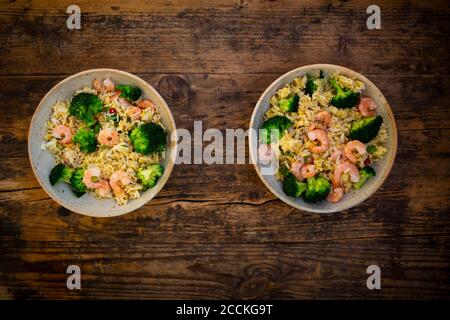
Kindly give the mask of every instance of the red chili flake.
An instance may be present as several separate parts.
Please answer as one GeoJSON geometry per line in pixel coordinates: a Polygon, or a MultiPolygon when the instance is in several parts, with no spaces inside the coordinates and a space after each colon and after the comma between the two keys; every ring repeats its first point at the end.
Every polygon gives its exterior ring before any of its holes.
{"type": "Polygon", "coordinates": [[[115,108],[110,108],[108,112],[111,114],[115,114],[116,112],[115,108]]]}
{"type": "Polygon", "coordinates": [[[369,157],[367,157],[364,162],[365,165],[367,166],[371,164],[371,161],[369,157]]]}

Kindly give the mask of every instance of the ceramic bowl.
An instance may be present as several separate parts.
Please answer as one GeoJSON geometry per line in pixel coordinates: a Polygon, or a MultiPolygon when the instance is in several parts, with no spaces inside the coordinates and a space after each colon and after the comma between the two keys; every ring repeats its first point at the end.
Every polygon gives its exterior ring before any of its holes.
{"type": "Polygon", "coordinates": [[[28,151],[32,169],[39,183],[49,196],[62,206],[74,212],[95,217],[112,217],[128,213],[139,208],[151,200],[162,188],[167,181],[172,171],[176,152],[176,145],[175,122],[167,104],[154,88],[145,81],[138,77],[123,71],[111,69],[92,69],[75,74],[63,80],[54,86],[44,97],[39,104],[31,121],[28,137],[28,151]],[[53,186],[49,182],[49,173],[56,163],[51,154],[47,151],[41,149],[41,144],[46,133],[46,124],[52,112],[52,107],[58,100],[63,101],[73,96],[74,92],[92,83],[94,79],[104,79],[109,78],[117,84],[127,84],[139,87],[142,91],[142,96],[155,102],[161,116],[161,120],[167,131],[167,144],[165,158],[162,164],[165,169],[156,186],[142,193],[140,198],[131,200],[124,206],[120,206],[112,199],[98,199],[88,193],[79,198],[75,196],[67,183],[59,183],[53,186]]]}
{"type": "Polygon", "coordinates": [[[377,103],[378,107],[377,112],[382,116],[387,127],[389,138],[386,144],[387,152],[382,160],[376,162],[373,166],[376,171],[376,176],[368,180],[364,186],[358,190],[352,190],[344,195],[344,197],[337,203],[331,203],[324,201],[313,203],[309,203],[300,198],[295,199],[286,195],[283,190],[281,182],[275,179],[274,175],[263,175],[261,166],[257,161],[257,136],[249,134],[250,153],[252,161],[258,174],[263,182],[271,192],[281,200],[295,208],[309,212],[322,213],[327,213],[345,210],[355,206],[367,199],[371,195],[376,192],[386,179],[393,165],[397,148],[397,133],[395,120],[391,108],[383,95],[377,87],[372,82],[362,75],[354,71],[347,68],[335,65],[325,64],[315,64],[301,67],[291,71],[283,75],[273,82],[265,91],[260,98],[255,107],[251,118],[250,129],[258,130],[263,125],[263,116],[269,108],[269,98],[274,95],[276,91],[293,81],[295,77],[303,76],[308,73],[316,73],[321,69],[328,73],[339,73],[362,81],[365,85],[364,95],[371,97],[377,103]]]}

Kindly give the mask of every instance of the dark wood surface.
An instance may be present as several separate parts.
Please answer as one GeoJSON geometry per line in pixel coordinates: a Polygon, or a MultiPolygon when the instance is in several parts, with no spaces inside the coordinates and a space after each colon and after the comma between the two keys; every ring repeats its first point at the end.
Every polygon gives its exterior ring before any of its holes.
{"type": "Polygon", "coordinates": [[[264,298],[277,299],[316,298],[450,298],[450,161],[449,70],[450,11],[447,1],[376,1],[382,11],[382,30],[367,30],[366,24],[368,1],[146,1],[129,3],[76,1],[82,12],[82,29],[69,31],[65,28],[67,1],[1,1],[0,18],[0,298],[143,298],[147,299],[196,298],[264,298]],[[171,107],[178,127],[193,130],[193,120],[202,120],[204,129],[247,128],[254,105],[262,92],[274,79],[293,68],[312,63],[333,63],[346,66],[366,75],[382,90],[392,107],[398,124],[399,148],[393,171],[381,189],[361,205],[346,211],[330,214],[312,214],[294,209],[278,200],[265,188],[251,165],[178,165],[159,195],[144,207],[127,215],[110,219],[96,219],[69,212],[50,199],[36,181],[29,165],[26,136],[32,114],[40,100],[51,87],[66,76],[90,68],[107,67],[121,69],[137,74],[157,88],[171,107]],[[382,290],[372,292],[366,288],[366,267],[372,264],[380,265],[382,272],[382,290]],[[82,291],[66,289],[66,267],[76,263],[82,268],[82,291]]]}

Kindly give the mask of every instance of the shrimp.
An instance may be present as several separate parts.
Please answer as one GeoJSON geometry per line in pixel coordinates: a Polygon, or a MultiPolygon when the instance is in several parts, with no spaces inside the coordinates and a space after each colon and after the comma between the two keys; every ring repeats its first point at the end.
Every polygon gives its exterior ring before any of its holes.
{"type": "Polygon", "coordinates": [[[343,147],[342,149],[338,149],[336,148],[332,151],[331,156],[331,160],[335,162],[335,163],[339,163],[339,162],[347,160],[347,159],[344,152],[343,147]]]}
{"type": "Polygon", "coordinates": [[[107,129],[102,129],[99,133],[97,138],[100,144],[105,145],[109,147],[112,147],[118,143],[119,143],[119,136],[118,132],[113,129],[109,128],[105,128],[107,129]]]}
{"type": "Polygon", "coordinates": [[[131,120],[139,120],[142,112],[142,109],[138,107],[132,107],[126,110],[127,114],[130,116],[131,120]]]}
{"type": "Polygon", "coordinates": [[[258,157],[261,163],[266,164],[267,164],[272,160],[273,156],[273,153],[270,144],[261,144],[258,148],[258,157]]]}
{"type": "Polygon", "coordinates": [[[111,198],[112,196],[112,194],[110,186],[108,181],[106,180],[101,180],[101,185],[97,190],[99,196],[105,198],[111,198]]]}
{"type": "Polygon", "coordinates": [[[347,161],[339,164],[336,168],[333,174],[333,185],[338,186],[342,185],[341,184],[341,178],[344,173],[349,173],[350,177],[350,180],[355,183],[359,181],[360,177],[358,169],[355,165],[347,161]]]}
{"type": "Polygon", "coordinates": [[[123,197],[125,194],[123,187],[131,183],[131,180],[127,172],[121,171],[117,171],[111,175],[109,183],[113,192],[116,197],[123,197]]]}
{"type": "Polygon", "coordinates": [[[102,187],[102,185],[101,172],[99,168],[95,166],[91,166],[84,172],[83,181],[83,182],[88,188],[93,189],[97,189],[102,187]]]}
{"type": "Polygon", "coordinates": [[[148,99],[144,99],[146,100],[141,100],[138,102],[137,103],[137,107],[141,108],[142,109],[150,108],[152,111],[156,111],[156,107],[153,101],[152,101],[148,99]]]}
{"type": "Polygon", "coordinates": [[[339,201],[340,201],[343,196],[344,192],[344,189],[340,187],[336,187],[335,189],[334,187],[328,195],[326,199],[328,202],[335,203],[339,201]]]}
{"type": "Polygon", "coordinates": [[[124,108],[128,109],[129,108],[133,107],[134,106],[125,99],[126,98],[118,97],[116,101],[116,102],[124,108]]]}
{"type": "Polygon", "coordinates": [[[316,173],[315,167],[314,164],[305,164],[301,169],[301,175],[305,178],[313,177],[316,173]]]}
{"type": "Polygon", "coordinates": [[[323,124],[328,127],[330,125],[331,121],[331,115],[329,112],[325,111],[321,111],[316,115],[315,120],[323,124]]]}
{"type": "Polygon", "coordinates": [[[119,96],[122,94],[120,90],[113,91],[114,93],[110,98],[111,101],[127,109],[128,108],[133,107],[133,105],[124,98],[119,96]]]}
{"type": "Polygon", "coordinates": [[[64,163],[69,165],[73,167],[77,167],[81,164],[81,160],[79,156],[75,150],[73,149],[65,148],[62,156],[64,163]]]}
{"type": "Polygon", "coordinates": [[[304,180],[304,176],[303,176],[301,171],[304,164],[303,158],[302,160],[297,160],[292,163],[291,168],[290,170],[293,175],[300,181],[304,180]]]}
{"type": "Polygon", "coordinates": [[[117,101],[120,96],[121,92],[120,90],[116,90],[112,96],[111,95],[110,100],[116,103],[117,103],[117,101]]]}
{"type": "Polygon", "coordinates": [[[311,147],[311,151],[315,153],[321,153],[325,151],[329,148],[330,142],[329,138],[325,131],[320,129],[314,129],[316,130],[309,131],[308,134],[308,138],[311,140],[318,140],[320,143],[320,145],[311,147]]]}
{"type": "Polygon", "coordinates": [[[93,84],[94,89],[99,93],[102,92],[103,88],[102,84],[101,83],[98,79],[94,79],[93,84]]]}
{"type": "Polygon", "coordinates": [[[53,137],[55,137],[61,145],[62,144],[67,144],[71,143],[72,139],[72,132],[70,128],[66,126],[62,125],[57,125],[53,130],[53,137]]]}
{"type": "Polygon", "coordinates": [[[109,78],[107,78],[103,81],[103,85],[106,91],[109,92],[114,92],[115,90],[115,85],[113,81],[109,78]]]}
{"type": "Polygon", "coordinates": [[[366,148],[364,144],[358,140],[352,140],[347,143],[344,149],[345,156],[347,157],[349,161],[353,163],[357,163],[359,159],[358,159],[357,155],[359,155],[365,160],[367,153],[366,148]]]}
{"type": "Polygon", "coordinates": [[[376,113],[375,109],[377,108],[377,104],[374,101],[374,100],[368,97],[364,97],[362,98],[361,98],[359,103],[358,108],[360,112],[363,117],[371,117],[376,115],[376,113]]]}

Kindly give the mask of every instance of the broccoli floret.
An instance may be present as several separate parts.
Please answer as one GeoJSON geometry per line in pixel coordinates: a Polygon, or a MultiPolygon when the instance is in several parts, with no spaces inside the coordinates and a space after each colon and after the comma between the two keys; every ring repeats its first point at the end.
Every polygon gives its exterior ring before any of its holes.
{"type": "Polygon", "coordinates": [[[339,108],[351,108],[355,106],[359,103],[359,100],[360,94],[349,89],[344,89],[340,87],[337,83],[335,79],[331,79],[330,82],[331,86],[335,89],[336,93],[336,95],[331,99],[330,103],[336,107],[339,108]]]}
{"type": "Polygon", "coordinates": [[[320,175],[316,175],[307,179],[307,186],[306,191],[303,197],[305,201],[311,202],[315,202],[320,201],[325,199],[329,193],[331,188],[331,184],[327,179],[320,175]]]}
{"type": "Polygon", "coordinates": [[[315,76],[308,74],[307,74],[307,81],[305,87],[305,93],[310,96],[312,96],[315,91],[317,90],[317,86],[315,82],[316,78],[317,79],[315,76]]]}
{"type": "Polygon", "coordinates": [[[154,123],[147,123],[139,126],[132,130],[130,137],[131,142],[132,142],[136,152],[147,155],[151,153],[164,151],[166,144],[166,133],[162,127],[154,123]]]}
{"type": "Polygon", "coordinates": [[[283,112],[297,112],[298,109],[299,97],[297,94],[295,94],[289,98],[284,99],[280,99],[278,102],[278,105],[283,112]]]}
{"type": "Polygon", "coordinates": [[[116,85],[116,89],[120,91],[122,91],[121,92],[120,96],[126,99],[131,102],[139,99],[141,95],[141,91],[139,88],[127,85],[116,85]]]}
{"type": "Polygon", "coordinates": [[[94,152],[96,150],[97,144],[94,131],[92,130],[87,130],[82,128],[78,130],[78,131],[73,138],[73,141],[79,144],[81,152],[82,151],[88,153],[94,152]]]}
{"type": "Polygon", "coordinates": [[[356,183],[354,184],[354,188],[356,189],[360,189],[365,183],[368,179],[376,175],[375,171],[372,167],[368,166],[366,166],[360,170],[360,180],[356,183]]]}
{"type": "Polygon", "coordinates": [[[377,147],[372,145],[370,147],[369,145],[366,149],[368,153],[372,154],[376,152],[377,151],[377,147]]]}
{"type": "Polygon", "coordinates": [[[281,165],[280,167],[279,165],[278,172],[278,173],[284,177],[285,177],[289,174],[289,170],[285,165],[281,165]]]}
{"type": "Polygon", "coordinates": [[[325,78],[325,75],[323,70],[320,70],[319,75],[319,79],[321,79],[325,78]]]}
{"type": "Polygon", "coordinates": [[[307,186],[306,182],[302,182],[298,181],[292,173],[288,173],[288,175],[284,178],[283,185],[283,189],[286,194],[292,197],[298,197],[306,190],[307,186]]]}
{"type": "Polygon", "coordinates": [[[353,140],[358,140],[364,143],[368,143],[374,138],[376,137],[380,129],[383,119],[381,116],[376,116],[374,117],[369,117],[358,120],[353,122],[349,134],[349,138],[353,140]]]}
{"type": "Polygon", "coordinates": [[[262,129],[266,131],[262,133],[261,139],[261,143],[270,144],[271,142],[271,131],[274,131],[274,134],[279,135],[279,138],[281,138],[285,130],[289,128],[293,124],[288,118],[283,116],[278,115],[273,117],[266,120],[263,124],[261,128],[262,129]]]}
{"type": "Polygon", "coordinates": [[[75,170],[70,179],[70,183],[72,187],[72,191],[74,192],[77,197],[81,197],[86,191],[86,186],[83,181],[84,172],[84,168],[79,168],[75,170]]]}
{"type": "Polygon", "coordinates": [[[320,70],[318,77],[314,75],[308,74],[306,75],[307,79],[307,81],[305,85],[305,90],[304,90],[306,94],[312,97],[313,93],[316,91],[318,86],[317,85],[315,82],[317,79],[322,79],[325,77],[324,72],[323,70],[320,70]]]}
{"type": "Polygon", "coordinates": [[[80,93],[73,97],[69,107],[69,113],[74,116],[85,122],[88,127],[94,125],[97,121],[95,118],[96,114],[102,111],[103,107],[102,101],[96,95],[88,93],[80,93]]]}
{"type": "Polygon", "coordinates": [[[49,177],[50,184],[53,185],[61,181],[69,183],[74,170],[69,167],[64,166],[66,165],[60,163],[60,164],[56,165],[51,171],[49,177]]]}
{"type": "Polygon", "coordinates": [[[144,191],[155,186],[158,180],[162,175],[164,171],[164,167],[163,167],[159,164],[153,164],[144,169],[139,169],[137,173],[137,177],[141,182],[143,186],[143,191],[144,191]]]}

